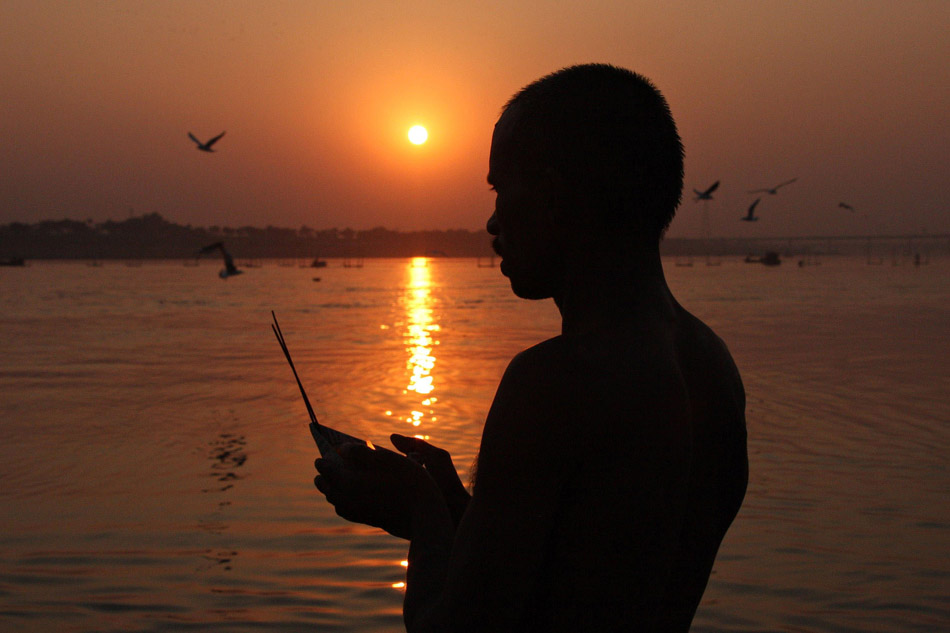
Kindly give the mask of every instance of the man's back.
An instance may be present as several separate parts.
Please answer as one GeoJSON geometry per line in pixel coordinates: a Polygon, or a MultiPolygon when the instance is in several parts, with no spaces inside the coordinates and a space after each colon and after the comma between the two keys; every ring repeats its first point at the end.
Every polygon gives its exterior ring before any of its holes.
{"type": "Polygon", "coordinates": [[[687,631],[704,591],[721,541],[740,508],[748,481],[745,414],[745,394],[739,373],[723,341],[703,323],[677,305],[678,322],[676,346],[678,360],[688,387],[690,401],[693,448],[689,481],[687,512],[683,523],[676,560],[660,611],[658,631],[687,631]]]}
{"type": "Polygon", "coordinates": [[[553,425],[566,425],[570,430],[539,428],[539,432],[573,439],[561,447],[563,464],[552,481],[536,483],[556,487],[558,509],[545,542],[542,569],[525,618],[526,630],[567,631],[686,631],[703,592],[718,547],[742,500],[746,483],[744,398],[737,370],[721,341],[703,324],[676,305],[674,319],[637,318],[635,324],[600,328],[586,334],[563,335],[525,352],[519,365],[544,367],[544,372],[561,374],[560,387],[534,396],[559,400],[562,413],[553,425]]]}

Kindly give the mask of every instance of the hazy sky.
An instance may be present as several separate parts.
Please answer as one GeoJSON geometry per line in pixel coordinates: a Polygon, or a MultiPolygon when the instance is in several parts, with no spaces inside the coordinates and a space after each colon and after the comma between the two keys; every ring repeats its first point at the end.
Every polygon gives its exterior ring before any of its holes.
{"type": "MultiPolygon", "coordinates": [[[[749,236],[931,232],[950,232],[950,71],[950,1],[800,1],[632,2],[628,0],[572,2],[496,2],[181,1],[0,0],[0,223],[65,218],[103,220],[156,211],[178,223],[410,229],[482,228],[494,201],[485,181],[490,135],[501,106],[521,86],[563,65],[606,61],[650,76],[667,96],[686,146],[686,191],[723,181],[709,212],[713,235],[749,236]],[[737,221],[755,197],[746,191],[794,178],[800,179],[759,204],[757,224],[737,221]],[[186,132],[206,139],[226,130],[213,155],[197,151],[186,132]],[[406,132],[416,122],[429,128],[429,143],[410,145],[406,132]],[[853,213],[837,207],[842,200],[857,209],[853,213]]],[[[686,197],[669,235],[698,236],[702,206],[686,197]]]]}

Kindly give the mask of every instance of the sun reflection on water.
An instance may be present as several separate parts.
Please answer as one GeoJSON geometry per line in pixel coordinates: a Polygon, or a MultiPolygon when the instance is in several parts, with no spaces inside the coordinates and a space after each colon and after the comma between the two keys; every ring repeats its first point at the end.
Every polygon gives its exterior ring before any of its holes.
{"type": "Polygon", "coordinates": [[[408,357],[407,361],[408,381],[404,393],[422,396],[420,400],[411,402],[409,414],[403,419],[414,427],[420,427],[424,421],[436,421],[432,407],[438,400],[432,395],[435,389],[434,372],[436,358],[433,354],[433,348],[439,344],[437,337],[440,327],[434,318],[433,301],[431,294],[431,277],[427,257],[415,257],[408,268],[409,278],[405,299],[407,318],[407,327],[404,333],[404,340],[408,357]]]}
{"type": "MultiPolygon", "coordinates": [[[[402,393],[407,396],[407,413],[401,418],[413,427],[412,435],[428,440],[428,435],[424,433],[424,423],[437,423],[434,406],[439,400],[434,394],[436,390],[435,369],[437,360],[433,353],[434,348],[439,345],[438,335],[441,330],[435,316],[430,266],[427,257],[414,257],[408,267],[408,281],[404,298],[406,314],[406,327],[403,336],[407,357],[406,365],[408,381],[402,393]]],[[[394,582],[392,588],[405,591],[405,582],[394,582]]],[[[401,561],[400,566],[405,569],[409,561],[401,561]]],[[[393,411],[386,411],[386,415],[392,415],[393,411]]]]}

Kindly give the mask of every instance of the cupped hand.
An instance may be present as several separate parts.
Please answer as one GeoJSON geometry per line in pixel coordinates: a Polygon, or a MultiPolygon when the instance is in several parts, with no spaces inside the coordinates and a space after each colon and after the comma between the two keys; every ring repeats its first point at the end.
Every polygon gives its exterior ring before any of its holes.
{"type": "Polygon", "coordinates": [[[444,449],[435,446],[421,439],[393,433],[391,437],[392,444],[411,459],[422,465],[440,489],[452,516],[453,523],[457,526],[468,504],[470,497],[463,484],[454,465],[451,455],[444,449]]]}
{"type": "Polygon", "coordinates": [[[346,444],[338,447],[339,460],[317,459],[314,464],[319,473],[314,480],[315,485],[335,508],[338,515],[347,520],[381,528],[396,536],[407,539],[411,536],[412,522],[421,500],[441,496],[435,482],[421,465],[393,451],[372,449],[362,444],[346,444]]]}

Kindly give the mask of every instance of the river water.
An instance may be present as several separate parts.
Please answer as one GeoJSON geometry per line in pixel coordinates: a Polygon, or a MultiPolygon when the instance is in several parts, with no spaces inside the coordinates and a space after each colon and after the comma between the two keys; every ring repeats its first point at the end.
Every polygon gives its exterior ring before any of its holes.
{"type": "MultiPolygon", "coordinates": [[[[493,391],[511,355],[560,329],[553,303],[516,300],[498,270],[461,259],[391,259],[314,270],[272,261],[223,282],[215,266],[163,262],[140,265],[37,262],[26,268],[0,271],[0,631],[289,631],[376,632],[400,630],[406,542],[338,519],[312,487],[314,448],[306,427],[306,410],[268,323],[274,309],[317,414],[325,423],[385,445],[390,431],[422,434],[451,451],[461,470],[472,462],[493,391]]],[[[873,266],[845,257],[773,268],[725,260],[720,266],[666,264],[669,284],[683,305],[714,328],[729,344],[746,385],[751,479],[746,502],[723,544],[693,631],[933,631],[950,629],[950,279],[945,258],[920,266],[873,266]]]]}

